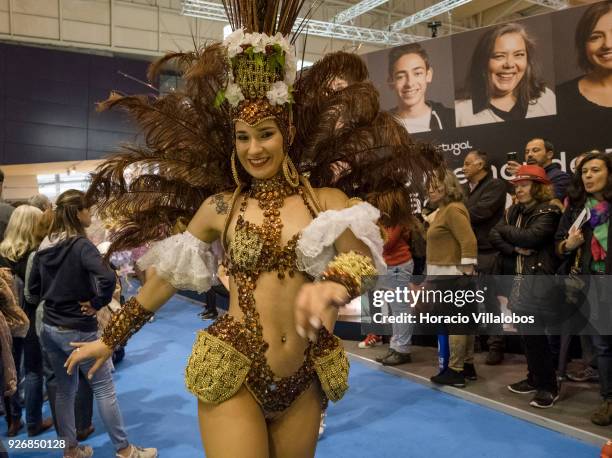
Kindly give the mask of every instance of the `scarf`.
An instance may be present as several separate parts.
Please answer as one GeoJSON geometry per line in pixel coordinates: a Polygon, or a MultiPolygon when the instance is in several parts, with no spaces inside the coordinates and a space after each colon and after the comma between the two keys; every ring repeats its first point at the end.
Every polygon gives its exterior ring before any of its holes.
{"type": "Polygon", "coordinates": [[[606,201],[598,201],[592,197],[587,198],[586,206],[590,209],[590,216],[589,223],[593,231],[593,235],[591,241],[592,267],[595,272],[605,272],[605,261],[607,256],[608,246],[609,216],[610,218],[610,204],[606,201]]]}

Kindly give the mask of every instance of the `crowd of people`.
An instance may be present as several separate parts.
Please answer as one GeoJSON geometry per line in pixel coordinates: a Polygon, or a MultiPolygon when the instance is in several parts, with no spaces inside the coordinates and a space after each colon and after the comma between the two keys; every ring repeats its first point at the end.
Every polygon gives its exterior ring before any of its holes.
{"type": "MultiPolygon", "coordinates": [[[[574,176],[561,170],[555,161],[552,142],[536,137],[525,144],[525,165],[510,161],[507,166],[513,177],[509,184],[492,176],[488,154],[475,149],[466,155],[463,166],[464,186],[450,169],[441,170],[430,183],[420,222],[406,216],[399,209],[411,204],[403,192],[374,195],[368,200],[382,212],[379,223],[385,234],[383,256],[388,269],[384,289],[409,284],[414,274],[425,274],[433,285],[437,278],[454,279],[477,275],[501,275],[508,279],[526,275],[551,275],[572,268],[576,274],[609,275],[611,263],[608,256],[609,206],[612,199],[612,157],[596,150],[578,156],[574,176]],[[581,227],[571,226],[586,205],[593,216],[581,227]]],[[[92,404],[94,397],[118,456],[143,457],[155,456],[155,450],[133,446],[128,441],[112,380],[113,364],[108,361],[91,373],[93,377],[67,373],[64,366],[73,349],[69,342],[90,342],[98,337],[101,310],[122,293],[113,266],[106,263],[85,232],[92,218],[81,191],[69,190],[58,197],[54,209],[46,196],[38,195],[16,205],[0,202],[0,223],[5,227],[0,248],[0,279],[3,306],[0,321],[4,405],[9,437],[17,435],[24,426],[21,415],[24,409],[28,436],[36,436],[53,427],[68,441],[67,458],[91,456],[92,448],[77,444],[92,434],[92,404]],[[52,418],[43,418],[44,391],[50,402],[52,418]]],[[[551,408],[559,398],[561,380],[600,382],[602,404],[590,417],[596,425],[612,424],[612,337],[603,335],[580,335],[584,364],[581,370],[566,373],[560,346],[561,336],[546,324],[553,321],[554,312],[547,303],[512,301],[508,304],[513,313],[535,315],[544,326],[540,335],[518,326],[527,362],[527,377],[508,385],[508,390],[518,394],[533,394],[529,405],[541,408],[551,408]]],[[[431,378],[432,383],[461,387],[479,378],[474,363],[475,334],[450,334],[450,357],[447,366],[431,378]]],[[[411,341],[415,328],[409,323],[394,323],[388,352],[376,360],[386,366],[411,363],[411,341]]],[[[214,254],[219,269],[215,285],[208,291],[202,319],[217,318],[216,299],[227,294],[227,280],[222,266],[223,250],[219,245],[214,254]]],[[[503,363],[505,337],[500,323],[487,327],[488,365],[503,363]]],[[[513,285],[500,282],[486,294],[485,311],[500,314],[500,296],[511,297],[513,285]]],[[[366,349],[382,342],[383,336],[371,334],[359,346],[366,349]]],[[[410,312],[403,302],[387,304],[394,314],[410,312]]],[[[88,374],[95,361],[80,365],[80,374],[88,374]]],[[[609,300],[605,291],[599,292],[602,301],[609,300]]]]}
{"type": "MultiPolygon", "coordinates": [[[[92,447],[80,443],[93,433],[92,412],[93,399],[118,457],[154,458],[158,451],[130,443],[113,383],[114,364],[123,346],[177,290],[206,291],[206,305],[200,316],[216,322],[199,333],[186,370],[186,386],[198,399],[200,431],[209,456],[242,456],[245,449],[266,456],[313,456],[327,402],[340,400],[348,388],[348,361],[333,331],[339,307],[367,292],[369,283],[362,279],[387,271],[380,289],[395,289],[424,274],[424,288],[459,290],[479,277],[499,275],[513,279],[486,290],[484,311],[499,316],[504,296],[513,314],[536,316],[542,332],[517,325],[527,361],[527,377],[507,384],[512,393],[531,396],[530,406],[550,409],[560,397],[560,380],[599,381],[602,403],[590,418],[595,425],[612,425],[612,335],[580,335],[585,365],[579,372],[565,372],[567,334],[558,331],[549,302],[521,301],[520,283],[532,276],[562,273],[597,277],[611,274],[612,258],[607,257],[612,197],[612,156],[594,150],[578,157],[573,177],[555,162],[554,145],[543,137],[526,142],[524,163],[509,159],[505,170],[513,177],[509,183],[493,176],[490,158],[485,151],[473,150],[464,157],[463,185],[453,171],[440,166],[438,153],[430,144],[416,144],[408,134],[554,114],[553,95],[532,67],[533,43],[522,25],[508,24],[489,29],[474,52],[467,91],[452,110],[425,97],[434,72],[426,51],[416,43],[391,54],[388,77],[400,100],[391,113],[379,112],[377,93],[367,81],[361,60],[344,52],[328,56],[300,79],[295,113],[289,87],[295,79],[294,51],[286,42],[255,48],[292,30],[288,20],[284,32],[270,29],[255,42],[238,27],[220,47],[214,44],[197,55],[182,55],[188,99],[170,94],[162,101],[173,115],[145,121],[147,159],[155,158],[159,174],[135,177],[126,193],[124,170],[142,159],[137,146],[118,161],[111,158],[95,175],[90,191],[100,213],[119,214],[126,223],[111,247],[142,245],[133,252],[141,266],[134,271],[142,285],[137,295],[124,302],[116,267],[107,261],[85,231],[92,224],[91,202],[82,191],[67,190],[52,203],[42,195],[11,205],[0,200],[0,363],[4,413],[11,438],[26,426],[30,438],[53,428],[66,443],[64,458],[92,457],[92,447]],[[495,78],[505,48],[516,55],[521,77],[512,83],[495,78]],[[427,194],[415,219],[406,180],[423,175],[427,194]],[[355,140],[357,124],[368,150],[385,150],[385,168],[355,140]],[[201,127],[210,138],[177,129],[176,118],[201,127]],[[177,144],[189,169],[166,163],[177,144]],[[229,313],[219,314],[216,301],[229,292],[229,313]],[[357,202],[342,192],[360,190],[368,202],[357,202]],[[223,85],[214,95],[198,78],[223,85]],[[269,60],[270,75],[249,60],[269,60]],[[52,416],[44,418],[45,392],[52,416]],[[311,167],[307,175],[297,171],[305,164],[311,167]],[[589,217],[576,226],[586,207],[589,217]],[[185,100],[197,101],[196,111],[185,100]]],[[[477,329],[459,326],[446,329],[451,353],[431,382],[460,388],[479,379],[474,357],[477,329]]],[[[388,352],[377,361],[386,366],[410,364],[415,325],[398,321],[392,326],[388,352]]],[[[490,323],[487,328],[488,365],[503,364],[506,340],[502,324],[490,323]]],[[[121,106],[147,120],[153,99],[114,95],[101,105],[121,106]]],[[[253,19],[245,11],[228,9],[234,26],[253,19]]],[[[387,303],[392,314],[412,313],[401,300],[387,303]]],[[[379,335],[368,335],[358,346],[367,349],[385,340],[379,335]]],[[[589,93],[589,74],[576,83],[582,95],[589,93]]],[[[611,295],[600,287],[597,300],[607,304],[611,295]]],[[[425,192],[416,179],[412,188],[425,192]]]]}
{"type": "MultiPolygon", "coordinates": [[[[66,441],[65,458],[78,458],[92,456],[93,448],[78,444],[94,432],[92,421],[94,397],[106,429],[119,457],[141,458],[158,456],[155,449],[137,447],[129,442],[119,407],[112,377],[113,363],[109,360],[91,377],[85,376],[89,367],[81,364],[80,373],[67,374],[64,364],[72,349],[70,342],[84,342],[96,338],[114,301],[117,307],[122,300],[121,285],[113,265],[103,260],[101,253],[88,237],[86,231],[93,220],[82,191],[70,190],[58,196],[54,207],[45,195],[37,195],[24,202],[8,203],[0,201],[0,224],[4,228],[0,249],[0,334],[3,410],[7,423],[9,437],[17,436],[24,427],[22,417],[25,409],[25,424],[28,437],[35,437],[54,427],[59,437],[66,441]],[[49,400],[51,418],[43,415],[45,397],[49,400]]],[[[5,179],[0,170],[0,187],[5,179]]]]}
{"type": "MultiPolygon", "coordinates": [[[[526,144],[524,154],[525,164],[510,159],[506,167],[512,178],[509,182],[493,177],[490,160],[485,151],[473,150],[465,156],[462,171],[466,181],[463,186],[450,170],[445,170],[429,183],[429,195],[423,206],[422,225],[410,223],[389,233],[384,248],[387,262],[395,258],[405,266],[401,285],[414,284],[418,277],[412,274],[425,274],[425,288],[453,287],[442,282],[454,279],[455,284],[471,274],[488,278],[483,306],[485,312],[500,315],[503,303],[514,314],[534,317],[536,325],[517,325],[527,362],[527,376],[522,380],[510,382],[506,388],[517,394],[531,394],[530,405],[539,408],[551,408],[559,398],[561,381],[600,382],[602,403],[590,418],[597,425],[612,424],[611,369],[611,338],[592,329],[579,336],[583,358],[583,368],[567,371],[569,335],[563,335],[557,319],[561,305],[549,300],[517,296],[517,289],[528,274],[539,280],[557,275],[600,276],[610,274],[610,260],[608,256],[609,214],[612,192],[612,157],[596,150],[585,153],[575,159],[575,173],[564,172],[555,160],[554,145],[546,138],[532,138],[526,144]],[[574,224],[586,206],[591,216],[579,224],[574,224]],[[411,251],[413,243],[419,252],[419,260],[411,251]],[[419,245],[421,238],[427,243],[425,253],[419,245]],[[411,268],[416,264],[425,265],[424,271],[411,268]]],[[[475,347],[480,349],[480,339],[475,343],[476,330],[460,335],[449,331],[450,355],[447,365],[431,378],[432,383],[462,387],[478,378],[473,357],[475,347]]],[[[407,324],[394,325],[388,355],[377,360],[386,366],[411,363],[410,344],[412,335],[423,331],[407,324]]],[[[487,352],[485,364],[496,365],[503,363],[506,339],[501,321],[486,325],[487,352]]],[[[370,334],[359,344],[360,348],[374,347],[384,341],[386,336],[370,334]]],[[[600,305],[609,303],[603,281],[596,284],[600,305]]],[[[390,303],[390,313],[396,314],[395,310],[406,304],[390,303]]],[[[378,287],[392,289],[390,285],[379,283],[378,287]]],[[[394,266],[389,272],[399,275],[394,266]]]]}

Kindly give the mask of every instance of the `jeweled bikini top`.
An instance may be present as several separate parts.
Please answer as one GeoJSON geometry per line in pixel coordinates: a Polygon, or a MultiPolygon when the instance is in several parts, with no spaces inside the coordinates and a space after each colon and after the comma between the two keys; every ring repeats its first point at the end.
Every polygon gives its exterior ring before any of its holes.
{"type": "Polygon", "coordinates": [[[300,233],[294,235],[285,246],[281,246],[282,221],[280,217],[280,211],[286,198],[299,193],[314,220],[316,214],[308,200],[302,187],[294,188],[289,185],[281,174],[267,180],[254,180],[250,190],[243,198],[241,203],[234,236],[229,246],[228,256],[230,261],[229,269],[230,274],[245,273],[257,276],[261,273],[274,271],[278,272],[279,278],[283,278],[286,272],[292,277],[296,269],[296,254],[295,249],[300,233]],[[257,200],[259,207],[263,210],[264,220],[260,226],[245,220],[244,215],[250,198],[257,200]]]}

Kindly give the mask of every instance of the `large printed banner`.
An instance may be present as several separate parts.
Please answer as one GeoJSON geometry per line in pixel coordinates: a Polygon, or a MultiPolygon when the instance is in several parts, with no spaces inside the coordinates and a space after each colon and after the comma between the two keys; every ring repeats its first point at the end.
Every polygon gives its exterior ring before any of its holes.
{"type": "Polygon", "coordinates": [[[390,110],[414,137],[436,143],[444,152],[450,167],[458,169],[469,151],[475,149],[486,151],[490,155],[496,176],[508,179],[505,165],[509,153],[516,152],[519,163],[524,161],[525,144],[535,136],[551,140],[555,146],[555,159],[567,172],[574,169],[573,159],[579,154],[594,149],[612,152],[612,3],[607,1],[533,17],[512,23],[507,23],[367,54],[364,58],[370,71],[370,77],[381,94],[381,109],[390,110]]]}

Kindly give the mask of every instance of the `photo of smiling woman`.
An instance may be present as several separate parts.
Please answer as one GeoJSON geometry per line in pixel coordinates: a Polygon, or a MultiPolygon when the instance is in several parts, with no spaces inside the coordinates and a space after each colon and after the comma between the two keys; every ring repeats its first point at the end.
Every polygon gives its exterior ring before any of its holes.
{"type": "Polygon", "coordinates": [[[558,88],[560,115],[571,115],[587,111],[592,114],[603,114],[609,116],[612,112],[612,1],[607,1],[594,4],[587,8],[577,24],[574,39],[578,66],[585,73],[562,84],[558,88]]]}
{"type": "Polygon", "coordinates": [[[529,36],[524,26],[517,23],[507,23],[488,29],[478,42],[473,52],[462,94],[455,103],[456,126],[461,127],[552,115],[556,114],[556,100],[553,91],[547,88],[536,61],[534,40],[529,36]]]}

